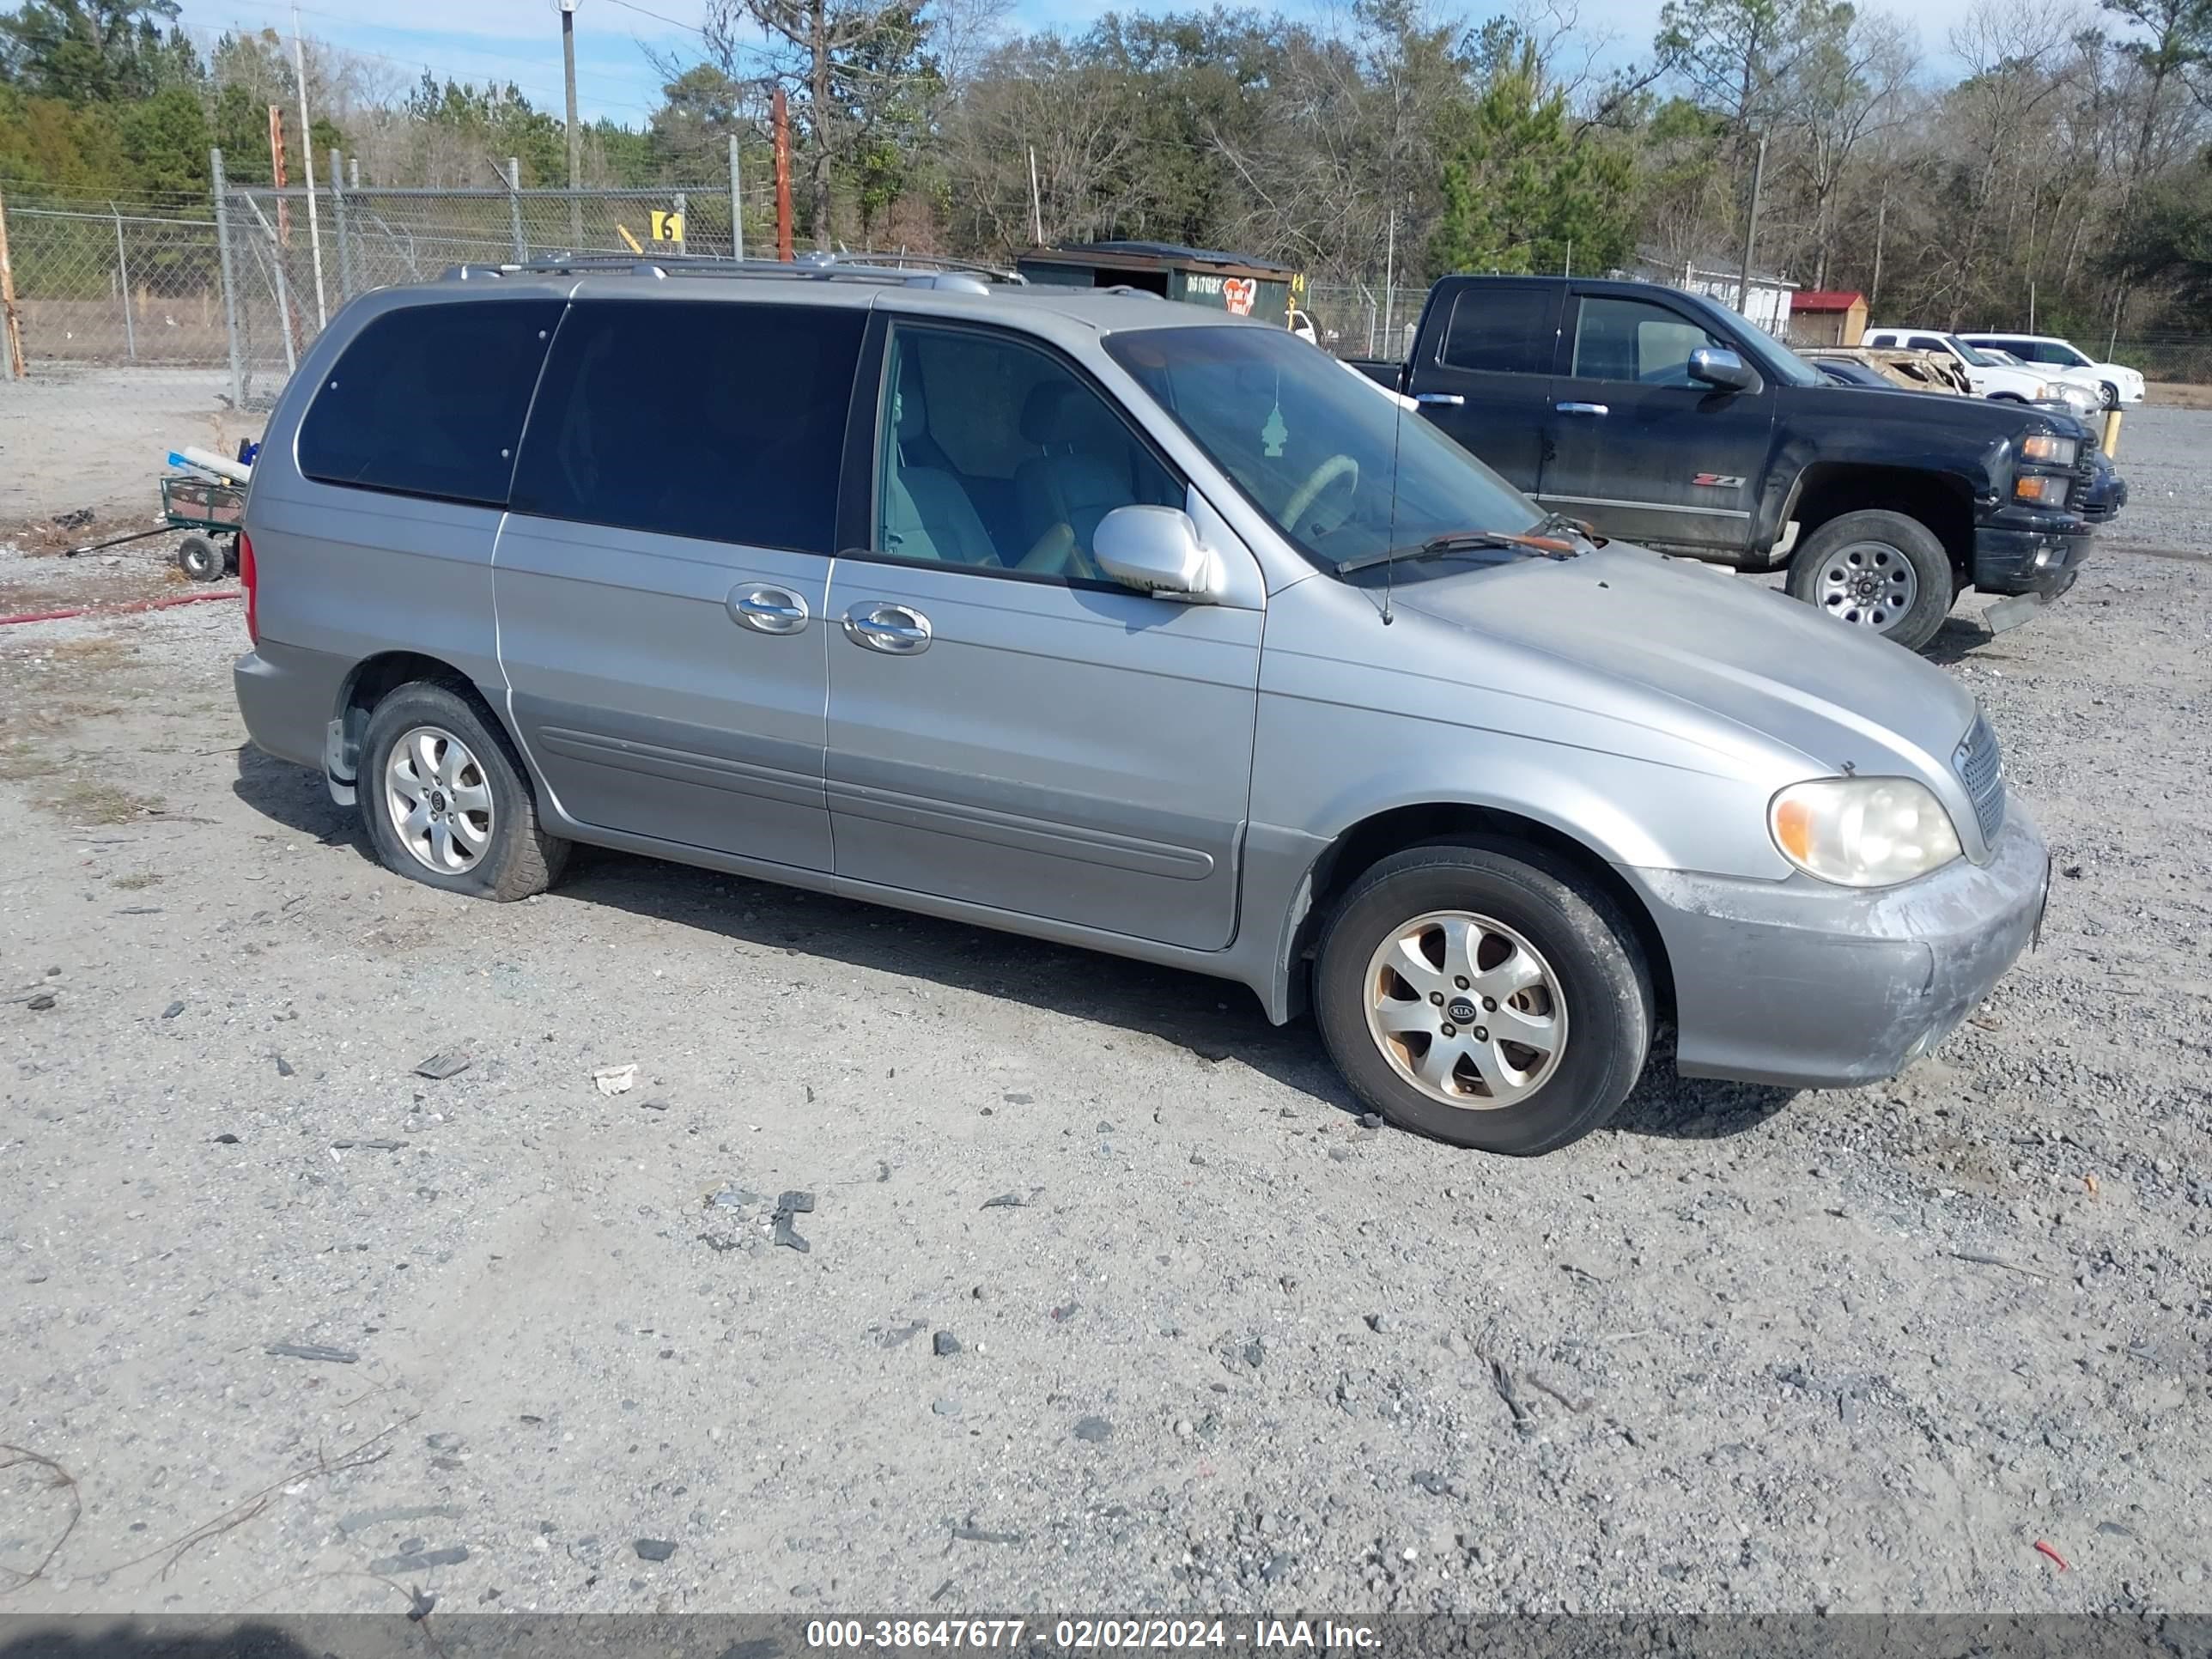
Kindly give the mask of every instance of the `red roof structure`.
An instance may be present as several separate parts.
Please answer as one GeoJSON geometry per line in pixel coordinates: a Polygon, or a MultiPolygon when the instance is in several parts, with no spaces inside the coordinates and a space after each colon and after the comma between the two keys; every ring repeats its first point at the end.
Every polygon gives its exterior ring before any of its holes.
{"type": "Polygon", "coordinates": [[[1830,313],[1844,312],[1863,303],[1863,295],[1855,291],[1810,291],[1794,294],[1791,297],[1792,312],[1830,313]]]}

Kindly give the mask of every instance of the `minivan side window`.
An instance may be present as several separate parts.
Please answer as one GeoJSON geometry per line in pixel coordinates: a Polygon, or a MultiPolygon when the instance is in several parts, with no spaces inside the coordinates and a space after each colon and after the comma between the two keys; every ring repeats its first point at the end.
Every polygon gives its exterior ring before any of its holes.
{"type": "Polygon", "coordinates": [[[1501,289],[1468,285],[1455,297],[1440,352],[1440,363],[1446,368],[1470,372],[1550,374],[1556,349],[1557,295],[1545,289],[1501,289]]]}
{"type": "Polygon", "coordinates": [[[1093,537],[1106,514],[1133,503],[1182,507],[1188,492],[1098,392],[1053,355],[1000,333],[900,325],[894,329],[886,361],[879,437],[874,550],[886,557],[1068,580],[1104,580],[1092,556],[1093,537]]]}
{"type": "Polygon", "coordinates": [[[859,309],[751,303],[581,300],[573,303],[556,337],[516,468],[512,509],[534,516],[744,545],[827,554],[833,550],[842,445],[866,314],[859,309]]]}
{"type": "Polygon", "coordinates": [[[562,301],[492,301],[413,306],[377,316],[343,349],[302,419],[295,447],[300,471],[309,479],[325,483],[495,507],[505,506],[524,421],[562,304],[562,301]]]}

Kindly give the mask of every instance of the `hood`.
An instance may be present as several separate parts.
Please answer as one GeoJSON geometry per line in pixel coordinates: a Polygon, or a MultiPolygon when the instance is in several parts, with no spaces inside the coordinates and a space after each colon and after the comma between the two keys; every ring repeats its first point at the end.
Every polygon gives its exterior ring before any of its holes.
{"type": "MultiPolygon", "coordinates": [[[[1922,428],[1938,419],[1949,433],[1980,438],[1990,443],[2011,442],[2025,433],[2047,431],[2078,418],[2024,402],[1996,401],[1984,397],[1959,395],[1935,389],[1898,387],[1915,401],[1879,410],[1879,417],[1922,428]]],[[[1820,386],[1789,388],[1794,400],[1804,400],[1819,412],[1863,420],[1877,416],[1858,395],[1869,388],[1826,382],[1820,386]]]]}
{"type": "Polygon", "coordinates": [[[1718,567],[1668,562],[1641,548],[1617,543],[1569,560],[1534,559],[1399,584],[1395,604],[1493,641],[1499,652],[1534,651],[1627,684],[1673,708],[1656,711],[1668,726],[1692,737],[1717,720],[1804,757],[1809,774],[1919,775],[1948,797],[1959,791],[1950,758],[1976,716],[1975,700],[1940,669],[1869,631],[1836,623],[1809,606],[1718,567]]]}

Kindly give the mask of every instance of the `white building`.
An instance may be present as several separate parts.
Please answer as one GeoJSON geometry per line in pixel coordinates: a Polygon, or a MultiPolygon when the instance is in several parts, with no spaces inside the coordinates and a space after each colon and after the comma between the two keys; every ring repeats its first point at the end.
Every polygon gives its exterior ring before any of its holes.
{"type": "Polygon", "coordinates": [[[1675,259],[1664,255],[1657,248],[1642,248],[1633,266],[1617,274],[1632,279],[1659,283],[1704,295],[1741,313],[1752,323],[1779,339],[1789,337],[1791,298],[1799,285],[1785,277],[1753,267],[1742,304],[1738,304],[1741,264],[1718,259],[1675,259]]]}

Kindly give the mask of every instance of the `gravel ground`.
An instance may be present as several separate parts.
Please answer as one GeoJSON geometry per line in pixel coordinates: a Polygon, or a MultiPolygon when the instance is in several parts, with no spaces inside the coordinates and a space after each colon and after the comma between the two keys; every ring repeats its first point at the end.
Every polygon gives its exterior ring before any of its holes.
{"type": "MultiPolygon", "coordinates": [[[[1662,1057],[1613,1127],[1547,1160],[1498,1162],[1358,1125],[1308,1024],[1275,1030],[1237,988],[677,866],[586,853],[553,895],[513,908],[459,903],[381,871],[314,778],[245,749],[226,674],[242,634],[232,604],[10,629],[0,635],[0,1440],[53,1461],[0,1470],[0,1587],[21,1612],[397,1609],[420,1583],[453,1607],[890,1612],[1044,1609],[2058,1609],[2212,1607],[2212,1441],[2203,1427],[2212,1337],[2212,933],[2208,412],[2134,414],[2124,453],[2136,501],[2063,605],[2000,638],[1954,619],[1937,653],[1984,701],[2061,866],[2043,942],[1937,1055],[1879,1088],[1802,1095],[1674,1080],[1662,1057]],[[635,1065],[634,1087],[603,1094],[593,1073],[635,1065]]],[[[158,543],[112,567],[0,553],[0,602],[165,592],[158,543]]],[[[36,508],[108,500],[63,447],[36,508]]]]}

